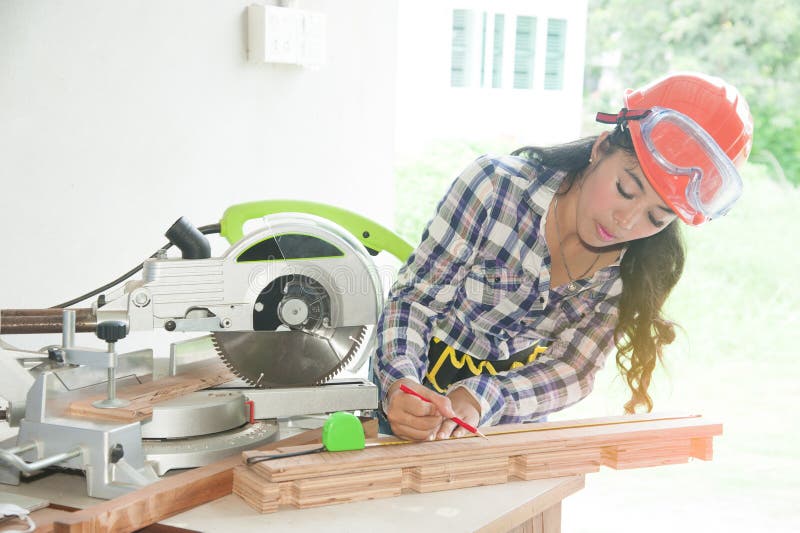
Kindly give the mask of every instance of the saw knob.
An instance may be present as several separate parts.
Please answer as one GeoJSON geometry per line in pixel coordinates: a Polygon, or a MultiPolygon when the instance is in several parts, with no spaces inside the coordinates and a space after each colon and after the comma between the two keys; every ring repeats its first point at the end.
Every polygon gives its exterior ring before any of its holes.
{"type": "Polygon", "coordinates": [[[121,339],[125,338],[128,332],[128,328],[126,323],[121,321],[106,321],[98,324],[96,328],[96,333],[97,337],[109,343],[114,343],[121,339]]]}

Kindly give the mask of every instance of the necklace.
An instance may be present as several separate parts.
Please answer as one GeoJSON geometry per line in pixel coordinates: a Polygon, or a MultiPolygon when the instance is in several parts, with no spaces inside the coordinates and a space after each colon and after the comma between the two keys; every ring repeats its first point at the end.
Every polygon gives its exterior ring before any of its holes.
{"type": "MultiPolygon", "coordinates": [[[[564,265],[567,274],[570,281],[567,288],[571,291],[575,291],[577,287],[576,278],[572,275],[564,254],[560,232],[557,213],[558,203],[558,195],[554,199],[554,210],[555,226],[561,260],[564,265]]],[[[577,279],[585,277],[598,261],[600,254],[597,254],[593,262],[577,279]]]]}

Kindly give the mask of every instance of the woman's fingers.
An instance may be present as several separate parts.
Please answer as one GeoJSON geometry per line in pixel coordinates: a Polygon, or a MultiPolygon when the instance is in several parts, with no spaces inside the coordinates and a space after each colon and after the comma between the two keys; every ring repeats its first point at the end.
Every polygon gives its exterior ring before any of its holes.
{"type": "MultiPolygon", "coordinates": [[[[464,387],[457,387],[448,394],[448,397],[456,414],[461,420],[474,427],[478,427],[480,420],[480,405],[471,393],[464,387]]],[[[451,432],[452,437],[464,437],[472,434],[468,430],[450,421],[454,427],[451,432]]]]}
{"type": "Polygon", "coordinates": [[[446,418],[442,423],[436,435],[436,439],[447,439],[452,436],[456,436],[455,431],[461,428],[454,422],[446,418]]]}
{"type": "Polygon", "coordinates": [[[440,426],[443,419],[439,415],[429,416],[415,416],[401,411],[398,409],[386,414],[393,432],[398,436],[414,440],[429,440],[433,438],[440,426]]]}
{"type": "Polygon", "coordinates": [[[469,405],[470,395],[462,396],[463,392],[456,394],[453,398],[441,395],[411,380],[400,379],[389,388],[387,417],[394,433],[399,436],[415,440],[428,440],[434,438],[446,439],[444,438],[466,436],[470,433],[451,420],[455,416],[459,416],[473,425],[477,424],[480,415],[469,405]]]}
{"type": "Polygon", "coordinates": [[[418,398],[407,395],[400,395],[393,398],[392,405],[396,404],[405,412],[415,416],[422,417],[438,415],[438,412],[434,404],[426,402],[418,398]]]}
{"type": "Polygon", "coordinates": [[[437,393],[424,386],[410,380],[402,379],[395,382],[390,389],[389,396],[403,398],[407,399],[412,398],[435,407],[436,412],[446,418],[455,417],[450,400],[445,396],[437,393]]]}
{"type": "Polygon", "coordinates": [[[390,409],[387,413],[387,417],[394,433],[398,436],[414,440],[429,440],[434,437],[443,420],[432,403],[427,403],[413,396],[408,396],[400,398],[396,397],[392,400],[390,409]]]}
{"type": "MultiPolygon", "coordinates": [[[[442,417],[437,414],[418,414],[418,412],[406,410],[404,405],[398,403],[391,406],[390,410],[386,412],[388,420],[393,427],[396,424],[430,432],[439,426],[442,421],[442,417]]],[[[423,409],[427,410],[427,406],[423,409]]]]}
{"type": "Polygon", "coordinates": [[[435,433],[442,421],[442,417],[438,413],[435,405],[410,394],[404,393],[397,388],[390,389],[388,410],[386,408],[386,415],[394,433],[398,436],[414,440],[429,440],[435,433]]]}
{"type": "Polygon", "coordinates": [[[445,418],[449,419],[456,415],[453,409],[450,399],[446,396],[440,395],[431,391],[431,394],[427,397],[431,404],[435,406],[437,412],[445,418]]]}
{"type": "Polygon", "coordinates": [[[436,431],[421,430],[414,427],[397,424],[392,424],[391,427],[395,435],[401,438],[418,441],[424,441],[433,440],[436,436],[436,431]]]}

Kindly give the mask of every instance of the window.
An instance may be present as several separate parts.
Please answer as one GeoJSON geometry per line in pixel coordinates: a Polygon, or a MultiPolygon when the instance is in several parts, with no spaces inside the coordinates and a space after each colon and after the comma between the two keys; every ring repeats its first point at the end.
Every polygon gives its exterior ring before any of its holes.
{"type": "MultiPolygon", "coordinates": [[[[492,44],[489,39],[497,40],[497,29],[491,35],[492,29],[488,24],[490,21],[488,13],[459,9],[455,9],[453,13],[451,57],[451,87],[485,86],[488,82],[486,75],[491,72],[493,81],[496,75],[499,81],[502,70],[502,60],[498,63],[493,62],[494,53],[488,48],[492,44]]],[[[502,42],[502,27],[500,38],[502,42]]],[[[502,59],[502,45],[500,51],[502,59]]]]}
{"type": "Polygon", "coordinates": [[[480,66],[480,86],[483,87],[485,78],[487,37],[487,13],[483,12],[481,20],[481,44],[480,51],[481,51],[479,64],[480,66]]]}
{"type": "Polygon", "coordinates": [[[473,16],[469,10],[457,9],[453,11],[451,58],[451,87],[464,87],[468,86],[470,65],[469,64],[471,39],[470,38],[470,33],[473,16]]]}
{"type": "Polygon", "coordinates": [[[494,18],[494,31],[493,48],[492,71],[492,88],[502,88],[503,55],[504,33],[504,15],[500,14],[496,14],[494,18]]]}
{"type": "Polygon", "coordinates": [[[514,58],[514,76],[513,87],[516,89],[533,89],[533,77],[535,58],[536,22],[536,18],[527,16],[517,16],[514,58]]]}
{"type": "Polygon", "coordinates": [[[506,14],[478,10],[454,9],[452,13],[452,30],[450,83],[452,87],[475,87],[499,89],[510,86],[516,89],[528,89],[563,90],[566,43],[567,19],[554,18],[544,19],[533,16],[506,14]],[[537,58],[537,32],[540,42],[537,58]]]}
{"type": "Polygon", "coordinates": [[[562,19],[548,19],[545,69],[544,90],[563,90],[564,61],[566,40],[566,20],[562,19]]]}

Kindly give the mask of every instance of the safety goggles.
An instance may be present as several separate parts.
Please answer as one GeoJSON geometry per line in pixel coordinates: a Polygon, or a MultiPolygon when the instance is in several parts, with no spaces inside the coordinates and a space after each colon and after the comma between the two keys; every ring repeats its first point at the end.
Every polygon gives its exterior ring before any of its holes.
{"type": "Polygon", "coordinates": [[[691,210],[702,215],[707,221],[726,214],[741,195],[743,188],[742,179],[733,163],[710,135],[691,118],[675,110],[657,107],[646,110],[622,110],[617,116],[598,113],[597,121],[609,123],[615,122],[630,127],[632,137],[638,133],[648,153],[659,168],[652,168],[641,161],[644,171],[659,193],[684,219],[691,220],[695,215],[691,210]]]}

